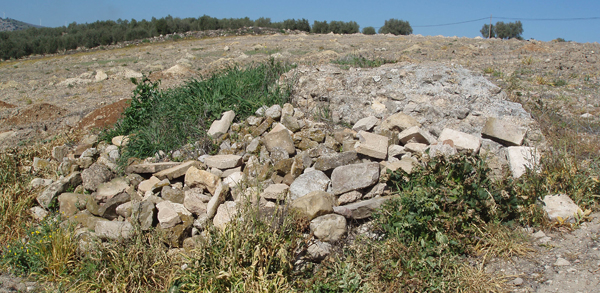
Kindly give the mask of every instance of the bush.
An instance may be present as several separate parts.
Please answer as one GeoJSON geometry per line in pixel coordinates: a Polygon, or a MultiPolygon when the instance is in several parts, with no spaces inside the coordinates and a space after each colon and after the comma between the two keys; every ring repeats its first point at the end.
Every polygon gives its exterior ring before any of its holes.
{"type": "Polygon", "coordinates": [[[522,39],[521,35],[523,31],[522,23],[519,21],[508,23],[501,22],[497,22],[495,25],[491,25],[491,35],[490,32],[490,24],[484,24],[480,32],[484,38],[492,37],[494,38],[509,39],[514,38],[518,39],[522,39]]]}
{"type": "Polygon", "coordinates": [[[395,19],[388,19],[390,20],[386,20],[384,26],[379,29],[378,33],[383,34],[392,33],[390,34],[399,35],[407,35],[412,34],[413,30],[408,21],[401,20],[395,19]]]}
{"type": "Polygon", "coordinates": [[[315,20],[312,27],[311,32],[313,33],[320,34],[324,34],[329,32],[329,26],[327,22],[328,21],[317,21],[315,20]]]}
{"type": "Polygon", "coordinates": [[[375,28],[370,26],[368,27],[363,28],[362,33],[366,35],[372,35],[376,34],[375,28]]]}

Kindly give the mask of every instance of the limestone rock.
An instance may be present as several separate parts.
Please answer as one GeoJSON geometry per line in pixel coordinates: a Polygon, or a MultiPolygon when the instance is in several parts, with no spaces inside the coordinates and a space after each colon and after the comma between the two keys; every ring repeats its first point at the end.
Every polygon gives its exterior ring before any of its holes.
{"type": "Polygon", "coordinates": [[[148,191],[152,191],[158,186],[156,186],[161,180],[158,178],[154,176],[152,176],[152,177],[148,179],[141,182],[138,186],[138,191],[145,193],[148,191]]]}
{"type": "Polygon", "coordinates": [[[334,214],[327,214],[313,219],[310,224],[310,230],[316,237],[322,241],[331,242],[335,242],[340,241],[341,237],[345,235],[347,231],[346,222],[346,218],[340,215],[334,214]]]}
{"type": "Polygon", "coordinates": [[[276,104],[266,109],[264,115],[275,120],[279,120],[279,119],[281,116],[282,109],[280,105],[276,104]]]}
{"type": "Polygon", "coordinates": [[[128,189],[129,185],[124,178],[119,177],[112,180],[103,184],[99,185],[96,192],[92,194],[97,202],[105,202],[109,199],[120,193],[124,192],[128,189]]]}
{"type": "Polygon", "coordinates": [[[311,192],[316,191],[326,191],[329,184],[330,180],[322,171],[314,170],[305,173],[299,176],[290,186],[290,197],[292,201],[311,192]]]}
{"type": "Polygon", "coordinates": [[[156,177],[161,180],[167,179],[172,180],[180,177],[185,175],[187,171],[190,167],[202,168],[202,163],[198,161],[189,161],[176,165],[153,174],[156,177]]]}
{"type": "Polygon", "coordinates": [[[269,186],[261,193],[261,197],[265,199],[272,200],[286,200],[289,189],[289,186],[285,184],[273,184],[269,186]]]}
{"type": "Polygon", "coordinates": [[[413,126],[399,133],[398,138],[402,144],[406,144],[410,142],[414,142],[429,145],[434,143],[438,141],[428,132],[429,131],[424,130],[417,126],[413,126]]]}
{"type": "Polygon", "coordinates": [[[40,171],[45,169],[49,167],[50,166],[50,162],[48,160],[35,157],[33,161],[32,167],[34,171],[40,171]]]}
{"type": "Polygon", "coordinates": [[[213,223],[216,228],[224,229],[227,223],[231,222],[238,213],[238,208],[236,202],[232,201],[227,201],[219,206],[215,215],[213,219],[213,223]]]}
{"type": "Polygon", "coordinates": [[[354,202],[362,198],[363,195],[359,192],[355,190],[343,194],[338,198],[337,203],[338,205],[342,205],[354,202]]]}
{"type": "Polygon", "coordinates": [[[29,210],[32,216],[35,220],[40,221],[44,220],[46,216],[47,216],[49,212],[39,206],[35,206],[29,209],[29,210]]]}
{"type": "Polygon", "coordinates": [[[132,236],[134,231],[133,226],[129,222],[125,221],[97,221],[94,230],[96,235],[102,239],[118,240],[119,239],[127,239],[132,236]]]}
{"type": "Polygon", "coordinates": [[[178,224],[182,222],[180,215],[184,215],[191,216],[190,212],[186,210],[184,206],[180,204],[172,203],[168,201],[164,201],[155,205],[158,210],[158,220],[160,224],[161,228],[166,229],[171,228],[178,224]]]}
{"type": "Polygon", "coordinates": [[[535,148],[529,147],[508,147],[506,151],[510,169],[512,174],[514,178],[518,178],[526,173],[526,169],[539,170],[539,166],[540,154],[535,148]]]}
{"type": "Polygon", "coordinates": [[[459,151],[465,150],[474,154],[477,154],[481,145],[481,139],[475,136],[448,128],[445,128],[439,136],[438,140],[444,142],[444,141],[451,140],[455,148],[459,151]]]}
{"type": "Polygon", "coordinates": [[[109,220],[99,217],[97,217],[92,214],[88,211],[87,210],[83,210],[72,217],[70,219],[74,221],[91,230],[95,229],[97,223],[101,221],[107,221],[109,220]]]}
{"type": "Polygon", "coordinates": [[[520,146],[523,142],[526,133],[526,129],[524,129],[507,121],[497,118],[492,117],[488,118],[484,127],[482,131],[482,138],[489,138],[506,146],[520,146]]]}
{"type": "Polygon", "coordinates": [[[191,166],[187,171],[185,175],[185,184],[190,187],[194,187],[199,186],[206,188],[213,195],[215,191],[220,180],[219,176],[217,176],[209,172],[202,170],[196,169],[198,168],[191,166]]]}
{"type": "Polygon", "coordinates": [[[408,174],[411,174],[413,168],[419,164],[419,163],[415,158],[411,157],[404,157],[403,159],[398,161],[392,162],[382,162],[382,165],[393,172],[394,171],[401,169],[408,174]]]}
{"type": "Polygon", "coordinates": [[[164,186],[161,191],[161,197],[166,200],[176,203],[183,204],[184,202],[184,198],[185,196],[183,191],[179,189],[171,187],[172,186],[164,186]]]}
{"type": "Polygon", "coordinates": [[[174,162],[160,162],[158,163],[149,163],[137,164],[131,165],[126,168],[126,173],[148,174],[156,173],[169,168],[174,167],[181,164],[182,163],[174,162]]]}
{"type": "Polygon", "coordinates": [[[216,138],[228,132],[229,128],[235,117],[235,112],[233,111],[228,111],[224,113],[223,113],[221,118],[222,119],[213,121],[210,128],[207,133],[210,137],[216,138]]]}
{"type": "Polygon", "coordinates": [[[231,188],[233,188],[240,185],[244,179],[244,173],[242,172],[234,172],[223,179],[223,183],[228,185],[231,188]]]}
{"type": "Polygon", "coordinates": [[[203,194],[197,189],[191,189],[185,192],[185,196],[183,204],[185,208],[194,214],[199,215],[206,214],[207,208],[207,203],[211,197],[203,194]]]}
{"type": "Polygon", "coordinates": [[[226,195],[228,191],[228,186],[224,184],[219,183],[216,187],[213,195],[207,204],[207,214],[209,219],[212,219],[216,213],[218,208],[225,200],[226,195]]]}
{"type": "Polygon", "coordinates": [[[357,132],[362,131],[370,131],[379,121],[378,117],[373,116],[369,116],[361,119],[355,123],[352,129],[353,130],[357,132]]]}
{"type": "Polygon", "coordinates": [[[69,151],[69,147],[65,145],[61,145],[63,146],[57,146],[52,149],[52,156],[56,161],[61,162],[63,161],[63,158],[67,157],[69,151]]]}
{"type": "Polygon", "coordinates": [[[543,200],[544,204],[544,210],[547,214],[549,219],[552,221],[558,221],[558,217],[565,221],[570,222],[575,222],[575,215],[583,215],[583,212],[578,206],[568,195],[564,194],[555,194],[553,195],[546,195],[543,200]]]}
{"type": "Polygon", "coordinates": [[[421,154],[425,152],[428,146],[426,145],[428,144],[418,143],[408,143],[404,146],[407,151],[414,154],[421,154]]]}
{"type": "Polygon", "coordinates": [[[56,197],[70,188],[74,188],[80,184],[81,184],[81,174],[78,172],[74,172],[67,177],[60,180],[49,185],[42,193],[37,196],[36,200],[43,208],[48,209],[49,206],[56,197]]]}
{"type": "Polygon", "coordinates": [[[287,130],[280,131],[274,132],[268,134],[264,136],[264,143],[270,153],[274,148],[278,147],[282,148],[287,151],[290,155],[295,153],[295,148],[293,140],[291,136],[287,130]]]}
{"type": "Polygon", "coordinates": [[[394,130],[398,131],[402,131],[411,127],[420,126],[420,124],[417,120],[410,116],[406,114],[402,113],[397,113],[390,116],[383,121],[381,127],[384,130],[394,131],[394,130]]]}
{"type": "Polygon", "coordinates": [[[107,182],[112,179],[114,175],[110,169],[104,165],[97,163],[93,163],[89,168],[82,171],[81,174],[83,186],[86,190],[92,191],[96,191],[98,186],[103,183],[107,182]]]}
{"type": "Polygon", "coordinates": [[[311,220],[321,215],[329,214],[333,212],[333,208],[335,204],[335,198],[332,194],[322,191],[313,191],[293,201],[292,205],[292,209],[296,210],[300,215],[306,217],[311,220]]]}
{"type": "Polygon", "coordinates": [[[88,195],[73,193],[63,193],[58,196],[59,210],[61,216],[68,217],[74,215],[86,207],[86,202],[92,198],[88,195]]]}
{"type": "Polygon", "coordinates": [[[346,165],[352,163],[358,159],[357,151],[350,151],[348,152],[336,153],[322,156],[316,159],[315,163],[313,167],[318,170],[323,171],[327,171],[335,168],[341,166],[346,165]]]}
{"type": "Polygon", "coordinates": [[[333,246],[327,242],[323,242],[319,240],[316,240],[308,246],[307,251],[307,255],[311,261],[319,262],[326,258],[333,250],[333,246]]]}
{"type": "Polygon", "coordinates": [[[371,163],[367,163],[355,164],[337,167],[333,170],[331,178],[332,186],[332,192],[336,195],[342,194],[346,192],[372,186],[378,181],[380,172],[378,163],[373,162],[371,163]]]}
{"type": "Polygon", "coordinates": [[[124,218],[130,218],[132,213],[132,201],[129,201],[118,206],[115,211],[116,211],[117,215],[124,218]]]}
{"type": "Polygon", "coordinates": [[[388,138],[380,135],[369,133],[361,130],[358,134],[359,141],[356,145],[355,148],[358,153],[363,154],[367,156],[379,159],[384,159],[387,157],[388,143],[388,138]]]}
{"type": "Polygon", "coordinates": [[[242,157],[237,155],[214,155],[216,156],[205,157],[205,164],[209,167],[215,168],[223,170],[237,167],[242,164],[242,157]]]}
{"type": "Polygon", "coordinates": [[[140,202],[136,202],[131,205],[131,219],[140,225],[141,230],[145,231],[151,229],[153,224],[159,220],[155,218],[156,210],[155,204],[149,201],[144,201],[140,202]]]}
{"type": "Polygon", "coordinates": [[[383,203],[393,197],[390,196],[386,197],[378,197],[367,200],[354,203],[342,206],[333,207],[334,213],[342,215],[348,218],[357,220],[362,219],[369,218],[376,209],[380,208],[383,203]]]}

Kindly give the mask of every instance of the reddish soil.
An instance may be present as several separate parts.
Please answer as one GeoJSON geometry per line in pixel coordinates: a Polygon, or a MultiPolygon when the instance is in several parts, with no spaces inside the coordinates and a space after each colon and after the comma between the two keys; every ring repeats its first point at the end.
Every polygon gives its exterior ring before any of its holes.
{"type": "Polygon", "coordinates": [[[17,107],[17,106],[1,101],[0,102],[0,109],[7,108],[13,108],[17,107]]]}
{"type": "Polygon", "coordinates": [[[123,112],[125,108],[129,106],[129,102],[132,99],[124,99],[119,101],[97,109],[93,111],[87,115],[78,123],[76,127],[77,129],[88,130],[108,127],[113,125],[120,119],[123,112]]]}
{"type": "Polygon", "coordinates": [[[65,109],[46,103],[41,103],[39,104],[34,104],[26,107],[15,115],[11,117],[6,120],[7,123],[16,125],[27,124],[40,121],[51,120],[65,116],[69,111],[65,109]]]}

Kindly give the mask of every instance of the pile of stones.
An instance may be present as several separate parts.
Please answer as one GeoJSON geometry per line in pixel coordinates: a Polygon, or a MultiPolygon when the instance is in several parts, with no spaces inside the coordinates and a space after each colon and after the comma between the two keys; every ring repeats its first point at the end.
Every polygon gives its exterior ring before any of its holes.
{"type": "MultiPolygon", "coordinates": [[[[523,175],[527,168],[536,170],[541,152],[534,147],[523,146],[528,130],[511,122],[510,117],[486,117],[483,127],[473,134],[446,127],[435,134],[411,115],[401,111],[384,117],[372,115],[359,119],[351,128],[332,123],[315,121],[299,108],[286,104],[262,108],[243,121],[234,124],[235,112],[224,112],[221,119],[215,121],[207,132],[220,147],[217,155],[208,155],[192,144],[167,154],[161,151],[155,156],[127,167],[124,175],[120,177],[118,162],[122,150],[127,147],[128,137],[115,137],[111,143],[99,142],[96,136],[88,135],[76,147],[60,146],[53,149],[53,160],[60,162],[58,172],[66,175],[56,180],[37,178],[31,183],[35,186],[46,186],[37,198],[39,205],[30,210],[40,220],[56,202],[62,216],[80,226],[78,233],[94,239],[111,240],[131,237],[136,226],[142,230],[159,229],[165,233],[167,245],[174,248],[191,249],[202,241],[204,231],[211,226],[222,229],[232,221],[243,220],[245,207],[255,207],[266,217],[278,211],[291,209],[310,220],[310,243],[305,254],[312,261],[323,259],[332,249],[332,245],[345,239],[351,226],[368,220],[374,211],[393,196],[387,186],[387,172],[392,171],[411,173],[414,168],[434,156],[450,156],[460,153],[485,155],[499,173],[508,169],[515,178],[523,175]]],[[[567,218],[581,211],[565,194],[545,198],[548,216],[567,218]]],[[[37,158],[32,168],[43,168],[49,161],[37,158]]]]}

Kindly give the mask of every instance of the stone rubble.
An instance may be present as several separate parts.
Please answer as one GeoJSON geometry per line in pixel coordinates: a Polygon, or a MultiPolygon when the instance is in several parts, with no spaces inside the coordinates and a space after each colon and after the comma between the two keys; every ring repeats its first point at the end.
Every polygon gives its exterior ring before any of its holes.
{"type": "MultiPolygon", "coordinates": [[[[384,174],[390,170],[409,173],[429,157],[450,156],[462,151],[472,154],[483,152],[489,157],[506,163],[497,167],[511,170],[517,178],[532,159],[525,154],[539,152],[536,148],[521,145],[527,142],[527,129],[494,116],[482,117],[472,108],[459,117],[477,117],[477,131],[450,122],[446,125],[427,123],[412,111],[402,111],[385,116],[367,113],[352,119],[356,121],[351,129],[314,122],[301,109],[287,104],[263,108],[245,121],[233,123],[235,112],[224,112],[221,119],[214,122],[208,132],[220,147],[219,154],[193,157],[178,153],[178,159],[184,163],[163,161],[153,158],[126,167],[126,176],[119,176],[116,164],[127,138],[119,138],[110,145],[104,142],[86,142],[85,146],[54,148],[53,157],[73,164],[74,168],[82,170],[48,185],[38,196],[39,207],[31,211],[38,218],[44,217],[44,211],[57,199],[61,212],[66,218],[94,231],[95,235],[103,239],[131,238],[135,225],[146,231],[155,227],[164,231],[169,245],[173,247],[191,247],[201,231],[210,225],[222,229],[233,221],[243,220],[242,210],[248,203],[270,213],[279,208],[289,208],[310,221],[310,229],[315,238],[307,247],[306,256],[312,260],[323,259],[332,249],[331,244],[344,239],[352,220],[368,219],[386,201],[391,199],[384,174]],[[70,188],[75,189],[79,187],[91,194],[67,192],[70,188]]],[[[567,203],[568,196],[562,195],[559,205],[571,208],[560,217],[568,218],[580,211],[575,204],[567,203]]],[[[556,217],[552,204],[553,196],[547,196],[548,217],[556,217]]],[[[388,75],[382,74],[378,84],[387,83],[388,75]]],[[[413,96],[414,101],[425,98],[413,96]]],[[[165,153],[162,160],[169,160],[165,153]]],[[[43,186],[39,179],[36,186],[43,186]]]]}

